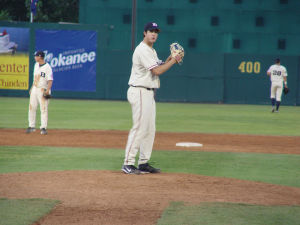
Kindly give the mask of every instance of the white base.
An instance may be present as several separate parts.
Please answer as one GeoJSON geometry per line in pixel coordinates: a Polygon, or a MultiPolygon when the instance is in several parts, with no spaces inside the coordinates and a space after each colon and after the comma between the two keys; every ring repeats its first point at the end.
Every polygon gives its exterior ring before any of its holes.
{"type": "Polygon", "coordinates": [[[175,146],[186,147],[201,147],[204,145],[200,143],[186,142],[180,142],[175,144],[177,145],[175,146]]]}

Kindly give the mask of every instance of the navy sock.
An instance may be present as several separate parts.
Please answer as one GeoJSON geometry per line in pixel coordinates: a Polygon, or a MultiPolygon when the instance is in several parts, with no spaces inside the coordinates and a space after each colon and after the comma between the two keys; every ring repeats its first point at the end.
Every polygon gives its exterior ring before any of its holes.
{"type": "Polygon", "coordinates": [[[272,105],[274,108],[275,104],[275,98],[271,98],[272,105]]]}
{"type": "Polygon", "coordinates": [[[276,101],[276,110],[278,111],[280,105],[280,101],[276,101]]]}

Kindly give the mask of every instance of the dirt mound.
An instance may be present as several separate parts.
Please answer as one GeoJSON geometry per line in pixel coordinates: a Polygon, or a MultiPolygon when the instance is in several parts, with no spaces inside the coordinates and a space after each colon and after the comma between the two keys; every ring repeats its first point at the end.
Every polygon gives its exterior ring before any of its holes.
{"type": "Polygon", "coordinates": [[[48,215],[36,224],[51,225],[65,224],[72,225],[87,225],[94,224],[117,225],[146,225],[155,224],[162,212],[168,205],[172,201],[181,201],[191,204],[203,202],[235,202],[268,205],[300,205],[300,189],[296,188],[234,179],[212,177],[187,174],[172,174],[166,173],[158,174],[136,175],[126,175],[120,172],[100,171],[66,171],[62,172],[42,172],[22,173],[0,174],[0,189],[1,197],[12,198],[40,198],[57,199],[62,202],[48,215]]]}
{"type": "MultiPolygon", "coordinates": [[[[120,172],[102,171],[66,171],[62,172],[45,172],[0,174],[0,198],[42,198],[57,199],[62,202],[47,216],[34,225],[54,225],[89,225],[94,224],[117,225],[146,225],[154,224],[171,201],[182,201],[189,204],[194,204],[202,202],[233,202],[268,205],[300,205],[300,189],[296,188],[234,179],[210,177],[190,174],[173,174],[168,173],[141,175],[126,175],[120,172]]],[[[185,133],[173,133],[157,132],[154,146],[154,150],[176,150],[238,152],[300,154],[300,137],[211,134],[185,133]],[[175,146],[177,142],[197,142],[202,143],[203,147],[188,148],[175,146]]],[[[75,130],[49,130],[49,135],[40,135],[38,131],[31,134],[25,134],[25,129],[0,129],[0,145],[17,146],[56,146],[110,148],[125,148],[128,132],[122,131],[75,130]]]]}

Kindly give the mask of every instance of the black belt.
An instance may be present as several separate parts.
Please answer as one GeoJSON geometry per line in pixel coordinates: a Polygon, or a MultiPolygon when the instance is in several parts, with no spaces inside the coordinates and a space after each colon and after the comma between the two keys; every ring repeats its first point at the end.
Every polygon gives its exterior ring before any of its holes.
{"type": "Polygon", "coordinates": [[[145,89],[154,91],[156,89],[154,88],[149,88],[142,86],[138,86],[130,85],[128,86],[135,87],[145,88],[145,89]]]}

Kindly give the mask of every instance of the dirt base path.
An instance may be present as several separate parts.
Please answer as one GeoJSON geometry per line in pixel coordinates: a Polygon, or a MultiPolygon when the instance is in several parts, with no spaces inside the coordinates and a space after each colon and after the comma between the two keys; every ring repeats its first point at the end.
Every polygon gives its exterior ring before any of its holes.
{"type": "MultiPolygon", "coordinates": [[[[252,135],[215,134],[187,133],[177,133],[157,132],[156,135],[154,147],[155,150],[184,150],[228,152],[276,153],[289,154],[300,154],[300,137],[294,136],[274,136],[252,135]],[[197,142],[203,144],[203,147],[195,147],[191,148],[174,146],[179,142],[197,142]]],[[[47,136],[40,135],[39,130],[30,134],[26,134],[24,129],[0,129],[0,145],[43,146],[60,146],[83,147],[108,148],[119,148],[124,149],[126,144],[128,133],[127,131],[119,131],[87,130],[50,130],[47,136]]]]}
{"type": "MultiPolygon", "coordinates": [[[[300,205],[300,188],[298,188],[225,178],[210,177],[198,175],[169,173],[140,175],[126,175],[120,172],[102,171],[52,171],[48,172],[17,173],[0,174],[0,198],[44,198],[61,200],[61,202],[52,212],[34,225],[92,225],[96,224],[113,225],[146,225],[155,224],[163,211],[171,201],[182,201],[188,204],[196,204],[202,202],[234,202],[267,205],[300,205]]],[[[158,132],[156,136],[154,150],[180,150],[269,153],[300,154],[300,137],[249,136],[245,135],[227,135],[184,133],[162,133],[158,132]],[[203,144],[203,148],[183,148],[175,147],[176,142],[198,142],[203,144]]],[[[45,136],[41,135],[37,132],[30,134],[25,134],[25,129],[0,129],[0,145],[39,146],[62,146],[108,148],[125,148],[128,132],[120,131],[73,130],[49,130],[49,134],[45,136]]]]}

